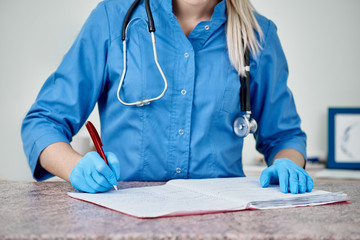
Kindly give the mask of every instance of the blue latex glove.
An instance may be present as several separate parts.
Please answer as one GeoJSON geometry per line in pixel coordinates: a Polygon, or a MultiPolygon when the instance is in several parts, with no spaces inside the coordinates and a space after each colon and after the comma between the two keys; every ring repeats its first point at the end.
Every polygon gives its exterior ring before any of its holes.
{"type": "Polygon", "coordinates": [[[284,193],[290,192],[294,194],[300,193],[311,192],[313,188],[313,180],[304,169],[300,167],[292,161],[288,159],[283,158],[281,159],[276,159],[272,165],[263,171],[260,177],[260,182],[262,187],[266,187],[270,184],[280,184],[280,190],[284,193]]]}
{"type": "Polygon", "coordinates": [[[118,186],[117,180],[120,176],[120,163],[118,159],[114,153],[110,152],[105,153],[109,165],[107,165],[97,152],[88,152],[84,157],[80,159],[76,166],[72,169],[70,176],[70,182],[77,190],[90,193],[103,192],[110,190],[114,185],[118,186]]]}

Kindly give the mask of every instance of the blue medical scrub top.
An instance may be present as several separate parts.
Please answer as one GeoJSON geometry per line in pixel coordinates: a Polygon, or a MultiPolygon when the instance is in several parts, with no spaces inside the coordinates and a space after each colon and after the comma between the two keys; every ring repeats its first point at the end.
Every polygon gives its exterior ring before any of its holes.
{"type": "MultiPolygon", "coordinates": [[[[242,165],[243,139],[236,136],[233,129],[233,122],[240,114],[240,102],[239,98],[240,82],[238,74],[230,63],[227,50],[225,29],[226,21],[226,6],[223,0],[215,7],[211,20],[200,22],[188,37],[184,34],[176,18],[172,12],[172,0],[150,0],[156,28],[157,49],[159,62],[168,80],[168,89],[163,98],[144,107],[125,106],[117,100],[117,89],[123,69],[123,57],[121,33],[123,19],[132,1],[128,0],[105,0],[96,7],[87,20],[74,43],[55,72],[48,78],[23,122],[22,129],[23,144],[34,178],[41,181],[52,176],[38,164],[38,156],[44,148],[53,143],[61,141],[70,143],[73,137],[80,129],[98,102],[101,125],[101,133],[105,151],[113,151],[121,161],[120,180],[166,180],[176,178],[206,178],[244,176],[242,165]]],[[[300,127],[300,119],[297,113],[291,91],[287,88],[288,66],[277,33],[275,24],[261,15],[255,14],[265,38],[261,43],[262,48],[259,54],[250,60],[252,117],[258,121],[258,130],[254,136],[256,140],[256,147],[265,157],[268,164],[272,163],[273,158],[280,150],[289,148],[298,150],[305,157],[306,136],[300,127]]],[[[150,35],[142,19],[148,19],[142,2],[134,13],[132,18],[139,18],[132,22],[128,29],[127,72],[121,92],[121,98],[128,102],[133,102],[140,99],[156,97],[163,91],[164,83],[154,61],[150,35]]]]}

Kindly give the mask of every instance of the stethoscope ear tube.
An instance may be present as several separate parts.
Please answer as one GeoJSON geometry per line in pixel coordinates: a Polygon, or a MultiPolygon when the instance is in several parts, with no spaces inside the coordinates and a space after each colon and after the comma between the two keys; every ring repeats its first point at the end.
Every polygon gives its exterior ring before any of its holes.
{"type": "Polygon", "coordinates": [[[148,19],[148,29],[150,33],[153,32],[155,32],[155,27],[153,18],[151,9],[150,8],[149,0],[145,0],[145,7],[148,19]]]}
{"type": "MultiPolygon", "coordinates": [[[[132,14],[141,0],[135,0],[130,7],[125,16],[122,27],[122,40],[123,42],[126,38],[126,28],[130,20],[132,14]]],[[[155,26],[150,6],[149,0],[145,0],[145,7],[148,19],[148,30],[151,34],[151,32],[155,32],[155,26]]]]}
{"type": "Polygon", "coordinates": [[[128,24],[130,20],[130,18],[133,12],[137,6],[139,4],[140,0],[135,0],[132,4],[127,12],[123,21],[122,30],[122,40],[123,42],[126,38],[126,27],[128,24]]]}

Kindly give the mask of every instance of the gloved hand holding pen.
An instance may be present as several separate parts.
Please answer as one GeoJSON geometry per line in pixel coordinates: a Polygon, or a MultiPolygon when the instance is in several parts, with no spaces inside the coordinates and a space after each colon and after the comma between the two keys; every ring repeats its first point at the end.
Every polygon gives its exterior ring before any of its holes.
{"type": "Polygon", "coordinates": [[[103,160],[97,152],[88,152],[84,157],[80,159],[76,166],[72,169],[70,176],[70,182],[77,190],[90,193],[103,192],[110,190],[113,186],[117,186],[117,181],[120,177],[120,163],[118,159],[114,153],[110,152],[105,153],[108,163],[108,164],[103,160]]]}

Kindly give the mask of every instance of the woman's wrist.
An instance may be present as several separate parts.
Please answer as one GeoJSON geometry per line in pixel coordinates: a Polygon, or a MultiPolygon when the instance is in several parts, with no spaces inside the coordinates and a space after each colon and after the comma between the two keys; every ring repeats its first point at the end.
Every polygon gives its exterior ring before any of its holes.
{"type": "Polygon", "coordinates": [[[286,158],[292,161],[299,166],[303,168],[304,168],[305,164],[305,160],[302,154],[298,151],[294,149],[284,149],[282,150],[276,154],[273,160],[273,163],[276,159],[285,158],[286,158]]]}
{"type": "Polygon", "coordinates": [[[62,142],[57,142],[50,145],[44,149],[41,153],[39,157],[39,164],[46,170],[52,174],[61,178],[66,181],[70,182],[70,174],[72,170],[76,165],[77,163],[83,156],[76,152],[68,143],[62,142]]]}

